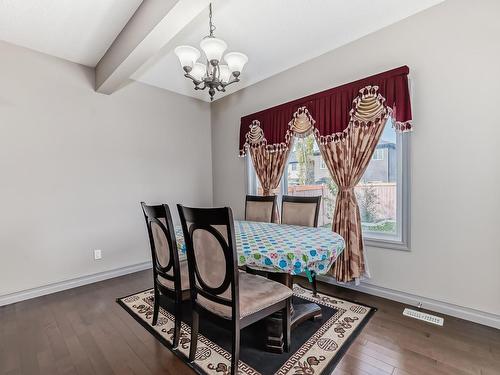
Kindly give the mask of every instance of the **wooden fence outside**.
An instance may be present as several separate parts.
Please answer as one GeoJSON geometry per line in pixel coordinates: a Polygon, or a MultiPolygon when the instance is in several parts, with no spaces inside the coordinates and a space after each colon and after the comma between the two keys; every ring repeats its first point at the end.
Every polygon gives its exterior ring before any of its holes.
{"type": "MultiPolygon", "coordinates": [[[[363,196],[366,192],[373,194],[376,198],[378,208],[377,215],[382,219],[396,219],[396,202],[397,196],[396,183],[371,183],[369,184],[359,184],[356,188],[356,195],[360,201],[363,196]]],[[[324,183],[319,185],[290,185],[288,188],[288,194],[294,196],[316,196],[320,195],[323,197],[319,216],[319,227],[331,223],[334,209],[336,196],[331,191],[324,183]]],[[[259,188],[259,194],[263,193],[259,188]]]]}

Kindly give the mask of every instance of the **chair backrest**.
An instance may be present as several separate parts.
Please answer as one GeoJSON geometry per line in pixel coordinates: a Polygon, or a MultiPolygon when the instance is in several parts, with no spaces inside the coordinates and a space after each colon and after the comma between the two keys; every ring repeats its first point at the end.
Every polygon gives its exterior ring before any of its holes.
{"type": "Polygon", "coordinates": [[[282,199],[282,204],[281,223],[284,224],[314,227],[318,227],[318,219],[321,200],[321,196],[305,197],[284,195],[282,199]]]}
{"type": "Polygon", "coordinates": [[[187,253],[190,282],[191,287],[191,298],[193,302],[197,302],[198,294],[207,299],[218,304],[231,307],[233,317],[239,317],[239,279],[233,217],[230,207],[218,208],[191,208],[178,205],[179,213],[183,230],[187,253]]]}
{"type": "Polygon", "coordinates": [[[259,196],[247,195],[245,203],[245,220],[249,221],[264,222],[273,222],[273,215],[276,210],[277,198],[276,196],[259,196]]]}
{"type": "Polygon", "coordinates": [[[155,284],[158,275],[174,283],[175,291],[181,291],[181,282],[179,258],[176,241],[174,228],[169,207],[165,204],[151,206],[141,202],[146,222],[150,242],[153,264],[153,269],[155,284]]]}

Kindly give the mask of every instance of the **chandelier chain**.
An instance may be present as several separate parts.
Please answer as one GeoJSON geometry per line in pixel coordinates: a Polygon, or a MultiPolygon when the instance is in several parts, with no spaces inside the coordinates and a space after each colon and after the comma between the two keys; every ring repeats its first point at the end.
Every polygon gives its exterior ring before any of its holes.
{"type": "Polygon", "coordinates": [[[212,37],[213,37],[213,34],[216,29],[216,28],[212,21],[212,3],[210,3],[209,6],[209,36],[212,37]]]}

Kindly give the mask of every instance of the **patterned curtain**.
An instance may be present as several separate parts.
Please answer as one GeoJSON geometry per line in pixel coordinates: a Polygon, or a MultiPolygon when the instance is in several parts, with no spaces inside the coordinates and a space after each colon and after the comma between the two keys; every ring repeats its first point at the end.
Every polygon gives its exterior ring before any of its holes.
{"type": "Polygon", "coordinates": [[[390,111],[384,105],[384,99],[377,92],[376,88],[368,87],[354,102],[349,126],[345,136],[339,141],[328,140],[323,137],[317,137],[321,153],[332,177],[339,189],[336,201],[333,223],[333,231],[340,234],[346,242],[346,247],[335,263],[334,268],[330,271],[336,280],[345,282],[357,279],[365,274],[365,261],[362,236],[361,219],[354,189],[366,170],[385,126],[390,111]]]}
{"type": "Polygon", "coordinates": [[[366,275],[366,263],[364,255],[360,215],[354,189],[364,173],[368,165],[389,116],[393,118],[393,126],[398,133],[412,131],[412,116],[410,94],[408,79],[409,69],[407,65],[298,99],[242,117],[240,127],[239,155],[243,156],[250,152],[259,179],[266,195],[271,195],[278,186],[286,165],[293,138],[314,134],[325,162],[334,181],[339,188],[333,220],[333,230],[345,238],[346,246],[331,272],[338,281],[352,281],[366,275]]]}
{"type": "MultiPolygon", "coordinates": [[[[247,115],[241,118],[239,140],[239,150],[240,156],[244,156],[251,145],[253,140],[247,136],[253,127],[258,123],[259,131],[265,139],[268,149],[278,149],[286,147],[287,139],[290,135],[290,122],[295,115],[300,116],[297,112],[300,108],[307,109],[307,113],[314,119],[314,132],[321,136],[336,139],[345,136],[349,124],[353,101],[359,96],[360,91],[368,87],[378,87],[378,92],[385,100],[384,104],[392,110],[393,126],[398,132],[406,132],[412,130],[411,118],[412,120],[410,95],[408,77],[409,69],[406,65],[398,68],[336,87],[247,115]]],[[[296,124],[294,131],[307,135],[307,133],[302,133],[302,124],[296,124]]]]}
{"type": "MultiPolygon", "coordinates": [[[[280,147],[268,147],[259,124],[257,122],[252,125],[247,137],[248,144],[250,145],[249,149],[255,171],[263,191],[263,196],[275,195],[277,187],[278,188],[287,163],[292,141],[291,137],[286,137],[286,143],[280,145],[280,147]]],[[[273,216],[273,222],[279,222],[279,210],[277,206],[273,216]]]]}

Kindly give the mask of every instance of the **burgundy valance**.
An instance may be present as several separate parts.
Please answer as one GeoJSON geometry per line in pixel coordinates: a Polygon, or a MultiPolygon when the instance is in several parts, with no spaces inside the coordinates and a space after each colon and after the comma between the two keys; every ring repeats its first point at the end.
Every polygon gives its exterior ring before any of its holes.
{"type": "Polygon", "coordinates": [[[382,104],[392,116],[394,120],[394,127],[399,131],[406,131],[411,130],[411,121],[412,117],[408,82],[409,66],[403,66],[398,68],[365,78],[311,95],[248,115],[241,118],[239,147],[241,155],[245,154],[246,148],[253,144],[266,144],[269,150],[279,150],[281,146],[287,145],[289,140],[292,121],[299,114],[306,116],[310,121],[317,136],[335,138],[335,135],[345,131],[352,119],[353,104],[361,108],[364,104],[367,108],[382,104]],[[373,98],[371,102],[360,103],[360,96],[371,93],[375,97],[379,98],[376,104],[373,98]]]}

